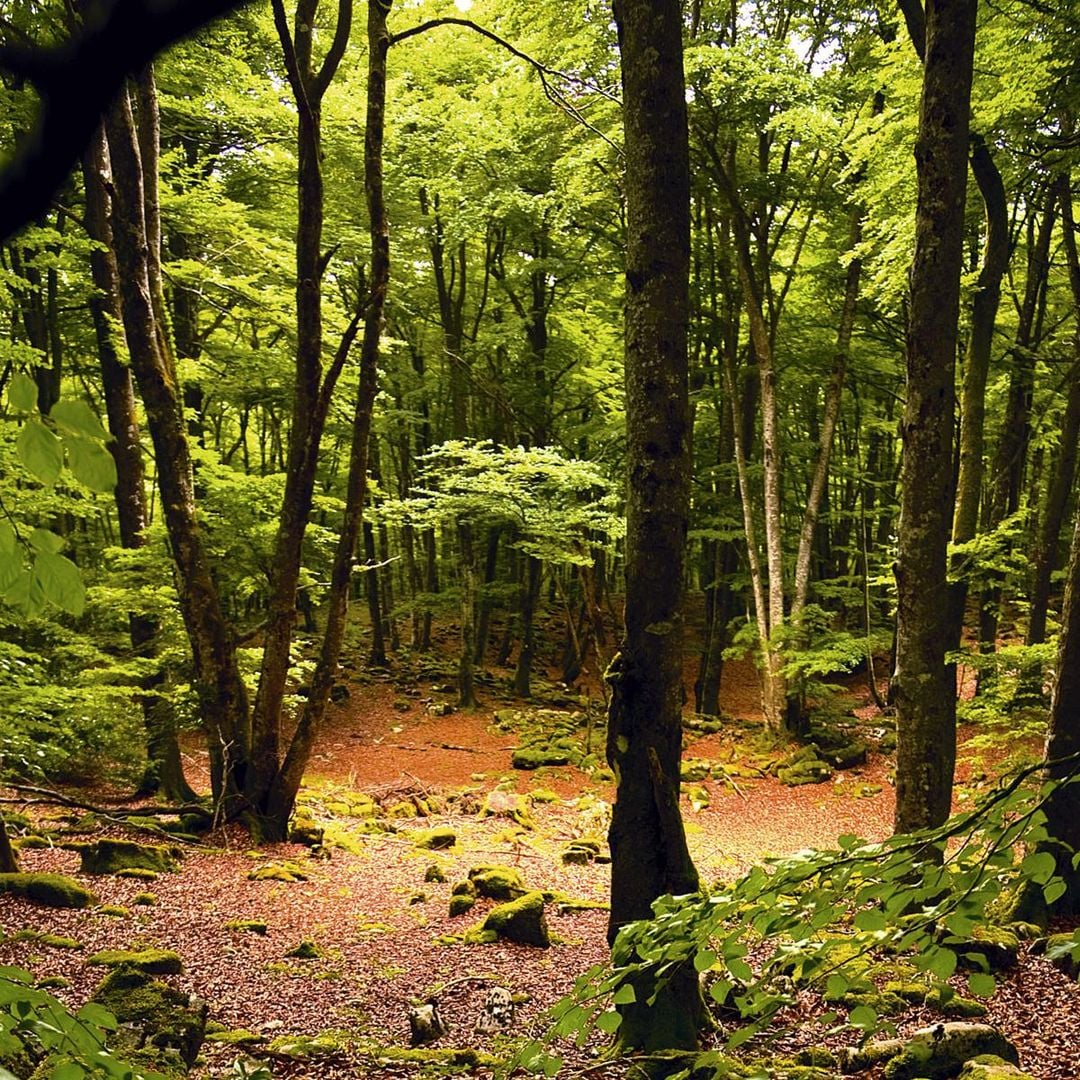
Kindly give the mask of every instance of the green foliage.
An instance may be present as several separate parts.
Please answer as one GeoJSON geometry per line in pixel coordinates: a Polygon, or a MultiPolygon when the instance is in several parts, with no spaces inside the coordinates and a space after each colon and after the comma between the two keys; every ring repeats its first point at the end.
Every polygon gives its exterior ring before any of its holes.
{"type": "MultiPolygon", "coordinates": [[[[738,1019],[726,1043],[733,1050],[769,1026],[780,1010],[792,1002],[791,987],[816,987],[831,1001],[849,1003],[847,1024],[870,1034],[886,1025],[879,1008],[848,993],[871,988],[864,975],[876,955],[899,957],[923,976],[927,991],[945,986],[961,959],[976,966],[968,986],[978,996],[990,996],[996,987],[980,948],[989,938],[979,930],[989,905],[1006,890],[1028,881],[1056,898],[1062,887],[1053,856],[1035,853],[1035,846],[1046,837],[1043,803],[1056,785],[1026,783],[1036,770],[1028,768],[986,797],[975,810],[954,816],[943,826],[869,845],[852,835],[840,836],[838,850],[802,852],[755,868],[736,882],[708,894],[660,898],[654,905],[654,919],[625,926],[613,946],[611,963],[596,966],[579,978],[572,993],[551,1009],[548,1039],[573,1036],[582,1041],[591,1027],[610,1032],[617,1025],[612,1013],[644,975],[659,987],[688,965],[705,976],[710,1000],[738,1019]]],[[[558,1059],[541,1043],[531,1043],[519,1054],[519,1063],[549,1076],[558,1059]]]]}

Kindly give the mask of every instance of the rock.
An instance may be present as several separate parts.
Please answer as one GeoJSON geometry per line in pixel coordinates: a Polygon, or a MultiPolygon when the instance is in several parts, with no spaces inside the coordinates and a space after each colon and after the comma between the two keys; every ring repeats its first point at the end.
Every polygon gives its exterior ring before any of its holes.
{"type": "Polygon", "coordinates": [[[350,696],[350,691],[347,685],[340,683],[332,687],[330,693],[330,698],[332,702],[337,703],[347,700],[350,696]]]}
{"type": "Polygon", "coordinates": [[[948,1022],[921,1029],[905,1040],[887,1040],[881,1043],[873,1043],[849,1056],[844,1066],[844,1072],[857,1071],[850,1062],[861,1054],[875,1059],[858,1067],[864,1068],[887,1059],[883,1075],[886,1080],[915,1080],[919,1078],[938,1080],[955,1075],[967,1061],[985,1054],[993,1054],[1014,1064],[1018,1063],[1017,1051],[998,1030],[988,1025],[960,1022],[948,1022]]]}
{"type": "Polygon", "coordinates": [[[142,950],[124,950],[118,949],[104,950],[88,958],[87,965],[123,969],[143,975],[156,975],[179,974],[183,973],[183,965],[180,955],[173,951],[150,948],[142,950]]]}
{"type": "Polygon", "coordinates": [[[1041,938],[1034,942],[1031,948],[1032,955],[1046,955],[1052,965],[1072,980],[1080,977],[1080,942],[1070,933],[1058,933],[1045,938],[1041,938]]]}
{"type": "Polygon", "coordinates": [[[263,881],[276,881],[286,883],[292,883],[307,880],[307,874],[300,866],[292,862],[284,862],[277,864],[268,864],[254,869],[247,875],[250,880],[263,881]]]}
{"type": "Polygon", "coordinates": [[[425,870],[423,880],[427,883],[445,883],[447,879],[441,865],[434,863],[428,866],[425,870]]]}
{"type": "Polygon", "coordinates": [[[1023,1072],[1018,1068],[1000,1057],[988,1054],[977,1057],[967,1062],[959,1075],[958,1080],[1035,1080],[1030,1074],[1023,1072]]]}
{"type": "Polygon", "coordinates": [[[453,918],[465,914],[475,906],[476,900],[475,896],[464,893],[455,893],[450,897],[448,915],[453,918]]]}
{"type": "Polygon", "coordinates": [[[482,1034],[491,1034],[508,1031],[512,1027],[514,1018],[514,1004],[511,992],[503,987],[494,987],[486,997],[483,1009],[475,1025],[475,1030],[482,1034]]]}
{"type": "Polygon", "coordinates": [[[564,865],[587,865],[595,859],[595,854],[589,850],[572,845],[561,853],[561,860],[564,865]]]}
{"type": "Polygon", "coordinates": [[[482,931],[492,932],[500,939],[546,948],[551,945],[544,912],[544,898],[540,891],[529,892],[510,902],[496,906],[488,914],[482,925],[482,931]]]}
{"type": "Polygon", "coordinates": [[[789,766],[780,766],[777,771],[777,779],[786,786],[797,786],[827,782],[833,775],[832,767],[828,763],[815,758],[803,760],[789,766]]]}
{"type": "Polygon", "coordinates": [[[571,756],[570,751],[559,748],[552,748],[546,749],[534,746],[520,747],[512,753],[511,764],[514,769],[531,771],[542,767],[555,766],[562,766],[570,764],[571,756]]]}
{"type": "Polygon", "coordinates": [[[866,763],[868,747],[865,742],[856,739],[850,742],[820,750],[818,755],[836,770],[846,770],[866,763]]]}
{"type": "Polygon", "coordinates": [[[245,932],[263,936],[267,935],[268,927],[266,922],[262,920],[248,919],[250,920],[234,920],[230,921],[225,924],[226,929],[236,932],[245,932]]]}
{"type": "Polygon", "coordinates": [[[444,702],[432,703],[427,706],[427,711],[429,715],[439,717],[451,715],[454,711],[454,707],[450,703],[444,702]]]}
{"type": "Polygon", "coordinates": [[[320,847],[324,842],[325,830],[310,819],[302,818],[293,820],[290,827],[288,837],[289,842],[312,848],[320,847]]]}
{"type": "Polygon", "coordinates": [[[46,907],[78,909],[87,908],[96,903],[96,897],[78,882],[64,875],[49,873],[0,873],[0,893],[10,893],[46,907]]]}
{"type": "Polygon", "coordinates": [[[315,943],[309,939],[304,939],[296,946],[285,953],[288,958],[308,960],[319,959],[322,955],[321,951],[315,943]]]}
{"type": "Polygon", "coordinates": [[[193,1066],[205,1039],[208,1008],[206,1004],[151,977],[149,973],[123,967],[109,973],[93,994],[91,1000],[109,1010],[122,1025],[115,1035],[122,1049],[149,1048],[163,1055],[176,1053],[188,1068],[193,1066]],[[129,1042],[131,1047],[124,1047],[123,1042],[129,1042]]]}
{"type": "Polygon", "coordinates": [[[524,828],[533,829],[534,823],[531,813],[529,796],[512,792],[495,789],[486,796],[480,811],[481,817],[502,817],[513,821],[524,828]]]}
{"type": "Polygon", "coordinates": [[[453,847],[457,839],[456,832],[448,826],[443,826],[414,834],[414,842],[417,847],[430,850],[443,850],[453,847]]]}
{"type": "Polygon", "coordinates": [[[527,892],[521,873],[514,868],[503,866],[479,866],[469,869],[468,876],[476,895],[496,900],[514,900],[527,892]]]}
{"type": "Polygon", "coordinates": [[[175,872],[179,870],[179,863],[183,856],[179,848],[170,846],[142,844],[131,841],[108,839],[101,839],[95,843],[82,846],[79,850],[81,861],[81,872],[96,875],[116,874],[121,871],[136,869],[156,873],[175,872]]]}
{"type": "Polygon", "coordinates": [[[437,999],[431,998],[425,1004],[409,1008],[408,1015],[410,1030],[410,1044],[415,1047],[427,1044],[436,1040],[446,1034],[448,1030],[448,1026],[443,1020],[440,1014],[437,999]]]}
{"type": "Polygon", "coordinates": [[[961,941],[947,941],[948,947],[957,953],[959,964],[969,969],[982,970],[982,966],[974,957],[984,958],[991,972],[998,972],[1013,967],[1017,963],[1020,944],[1019,940],[1015,934],[1003,928],[995,926],[976,926],[970,937],[961,941]]]}

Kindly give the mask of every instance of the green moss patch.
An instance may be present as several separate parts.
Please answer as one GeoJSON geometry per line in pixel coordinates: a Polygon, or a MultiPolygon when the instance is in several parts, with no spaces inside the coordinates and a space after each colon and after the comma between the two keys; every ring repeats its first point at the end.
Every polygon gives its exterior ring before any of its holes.
{"type": "Polygon", "coordinates": [[[0,873],[0,892],[5,892],[47,907],[77,909],[87,908],[96,903],[96,896],[77,881],[64,875],[49,873],[0,873]]]}
{"type": "Polygon", "coordinates": [[[284,954],[289,958],[308,960],[318,959],[322,957],[322,952],[315,943],[315,942],[309,939],[305,939],[284,954]]]}
{"type": "Polygon", "coordinates": [[[231,931],[238,932],[245,932],[263,936],[267,934],[268,926],[266,922],[262,920],[249,919],[247,920],[231,920],[225,924],[225,928],[231,931]]]}
{"type": "Polygon", "coordinates": [[[514,868],[498,865],[484,865],[471,868],[468,872],[468,878],[477,895],[496,900],[513,900],[523,895],[527,890],[520,871],[514,868]]]}
{"type": "Polygon", "coordinates": [[[486,941],[487,935],[494,934],[496,938],[544,948],[549,947],[551,943],[544,912],[544,897],[540,891],[529,892],[510,902],[498,905],[491,910],[479,928],[486,941]]]}
{"type": "Polygon", "coordinates": [[[144,844],[123,840],[101,839],[94,843],[80,846],[81,872],[93,875],[108,875],[132,869],[161,873],[178,871],[182,853],[179,848],[173,846],[144,844]]]}
{"type": "Polygon", "coordinates": [[[91,956],[87,961],[88,965],[125,969],[139,974],[150,975],[180,974],[183,970],[183,964],[180,956],[175,951],[150,948],[141,950],[124,950],[118,949],[104,950],[91,956]]]}
{"type": "Polygon", "coordinates": [[[30,942],[44,947],[67,950],[78,950],[83,948],[82,944],[75,939],[70,937],[28,929],[23,929],[12,934],[8,940],[15,942],[30,942]]]}
{"type": "Polygon", "coordinates": [[[206,1041],[236,1047],[255,1047],[265,1043],[266,1038],[259,1034],[243,1029],[236,1029],[232,1030],[218,1031],[207,1034],[206,1041]]]}
{"type": "Polygon", "coordinates": [[[273,881],[287,883],[292,883],[307,880],[307,872],[295,862],[287,861],[286,862],[267,864],[252,870],[247,875],[250,880],[263,881],[273,881]]]}
{"type": "Polygon", "coordinates": [[[457,840],[457,834],[453,829],[447,826],[442,826],[429,830],[419,831],[413,834],[414,844],[419,848],[431,850],[443,850],[453,847],[457,840]]]}

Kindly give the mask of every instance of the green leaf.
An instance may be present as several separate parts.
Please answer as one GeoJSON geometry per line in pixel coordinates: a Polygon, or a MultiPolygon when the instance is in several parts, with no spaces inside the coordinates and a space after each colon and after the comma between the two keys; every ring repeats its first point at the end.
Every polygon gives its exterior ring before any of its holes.
{"type": "Polygon", "coordinates": [[[62,445],[60,439],[50,431],[38,420],[31,418],[23,425],[16,442],[16,449],[20,462],[36,479],[46,486],[52,486],[59,477],[63,463],[62,445]]]}
{"type": "Polygon", "coordinates": [[[13,376],[8,389],[8,401],[12,408],[21,412],[32,412],[36,410],[37,398],[37,386],[34,380],[24,373],[18,373],[13,376]]]}
{"type": "Polygon", "coordinates": [[[109,1010],[94,1002],[88,1002],[80,1008],[76,1015],[80,1021],[91,1024],[105,1031],[117,1030],[118,1024],[116,1017],[109,1010]]]}
{"type": "Polygon", "coordinates": [[[108,435],[94,411],[85,401],[78,399],[62,399],[55,404],[50,412],[50,418],[61,428],[73,434],[85,436],[99,440],[107,439],[108,435]]]}
{"type": "Polygon", "coordinates": [[[713,950],[704,948],[699,950],[695,953],[694,960],[694,966],[696,971],[700,973],[709,969],[717,962],[717,954],[713,950]]]}
{"type": "Polygon", "coordinates": [[[0,595],[8,592],[18,579],[23,567],[21,555],[17,552],[0,554],[0,595]]]}
{"type": "Polygon", "coordinates": [[[887,921],[883,912],[876,909],[865,909],[856,914],[853,921],[856,928],[863,931],[876,931],[885,929],[887,921]]]}
{"type": "Polygon", "coordinates": [[[596,1027],[606,1033],[611,1034],[615,1032],[622,1022],[622,1017],[616,1010],[610,1010],[602,1013],[596,1018],[596,1027]]]}
{"type": "Polygon", "coordinates": [[[981,997],[989,997],[994,994],[996,987],[996,981],[994,976],[986,973],[977,972],[968,975],[968,986],[971,993],[976,996],[981,997]]]}
{"type": "Polygon", "coordinates": [[[734,987],[732,982],[728,980],[718,980],[710,986],[710,995],[714,1002],[722,1005],[727,999],[734,987]]]}
{"type": "Polygon", "coordinates": [[[957,955],[949,949],[938,949],[933,955],[928,965],[928,970],[943,981],[952,976],[957,966],[957,955]]]}
{"type": "Polygon", "coordinates": [[[1062,879],[1051,880],[1051,881],[1043,887],[1043,892],[1045,901],[1048,906],[1051,906],[1067,892],[1067,885],[1062,879]]]}
{"type": "Polygon", "coordinates": [[[61,1062],[52,1068],[50,1075],[51,1080],[81,1080],[89,1074],[81,1063],[71,1060],[61,1062]]]}
{"type": "Polygon", "coordinates": [[[1056,871],[1056,859],[1051,853],[1044,851],[1031,853],[1024,858],[1020,866],[1020,873],[1038,884],[1044,885],[1051,879],[1056,871]]]}
{"type": "Polygon", "coordinates": [[[17,537],[14,527],[7,521],[0,521],[0,555],[11,555],[16,553],[17,545],[17,537]]]}
{"type": "Polygon", "coordinates": [[[870,1006],[863,1004],[855,1007],[849,1014],[849,1024],[865,1031],[870,1031],[876,1028],[878,1019],[876,1011],[870,1006]]]}
{"type": "Polygon", "coordinates": [[[628,983],[623,983],[615,992],[612,998],[613,1005],[625,1005],[635,1003],[637,999],[635,990],[632,984],[628,983]]]}
{"type": "Polygon", "coordinates": [[[839,1000],[848,989],[850,984],[848,978],[840,974],[834,974],[829,976],[826,982],[825,995],[826,1000],[839,1000]]]}
{"type": "Polygon", "coordinates": [[[40,584],[44,597],[61,609],[75,616],[81,615],[84,610],[86,591],[79,569],[66,557],[56,554],[43,554],[39,555],[34,564],[34,576],[40,584]]]}
{"type": "Polygon", "coordinates": [[[108,493],[115,488],[117,477],[115,461],[112,455],[100,441],[79,436],[65,435],[63,440],[67,451],[69,467],[76,478],[93,491],[108,493]]]}
{"type": "Polygon", "coordinates": [[[15,581],[5,594],[5,600],[14,607],[19,607],[28,618],[37,617],[45,607],[45,596],[37,576],[30,571],[22,569],[15,581]]]}
{"type": "Polygon", "coordinates": [[[29,542],[34,551],[41,554],[55,554],[61,551],[65,544],[65,540],[49,530],[41,528],[35,528],[30,535],[29,542]]]}

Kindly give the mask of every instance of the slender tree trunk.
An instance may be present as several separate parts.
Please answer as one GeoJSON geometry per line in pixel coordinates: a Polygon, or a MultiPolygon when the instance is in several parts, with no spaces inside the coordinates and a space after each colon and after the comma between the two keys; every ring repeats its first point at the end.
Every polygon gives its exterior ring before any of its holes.
{"type": "Polygon", "coordinates": [[[481,599],[478,614],[474,662],[478,665],[483,665],[486,653],[490,631],[490,623],[493,604],[488,591],[495,581],[497,571],[500,531],[497,525],[488,530],[481,599]]]}
{"type": "MultiPolygon", "coordinates": [[[[625,636],[619,655],[608,670],[612,688],[606,756],[616,775],[616,794],[609,839],[613,859],[609,940],[630,920],[649,918],[656,897],[697,891],[698,875],[689,854],[678,806],[681,741],[684,569],[689,514],[690,448],[687,333],[689,320],[690,194],[685,88],[682,65],[682,20],[679,0],[616,0],[614,8],[621,51],[626,164],[627,246],[625,325],[628,497],[627,510],[625,636]]],[[[677,972],[652,1008],[639,991],[638,1004],[624,1007],[619,1043],[625,1048],[695,1047],[704,1016],[695,972],[677,972]]]]}
{"type": "Polygon", "coordinates": [[[962,259],[968,135],[976,14],[976,0],[928,0],[924,73],[915,155],[918,179],[915,252],[912,266],[906,364],[906,400],[903,419],[902,498],[897,565],[897,653],[894,683],[898,720],[898,747],[895,828],[900,833],[943,822],[950,812],[955,752],[956,682],[944,658],[948,643],[948,621],[940,599],[946,594],[946,553],[953,506],[952,456],[955,358],[962,259]]]}
{"type": "Polygon", "coordinates": [[[371,629],[371,647],[369,655],[369,663],[376,667],[387,667],[388,663],[382,611],[380,582],[376,568],[377,559],[374,529],[370,521],[365,521],[362,528],[364,556],[367,564],[367,571],[363,574],[371,629]]]}
{"type": "Polygon", "coordinates": [[[18,859],[2,816],[0,814],[0,873],[16,873],[20,870],[18,859]]]}

